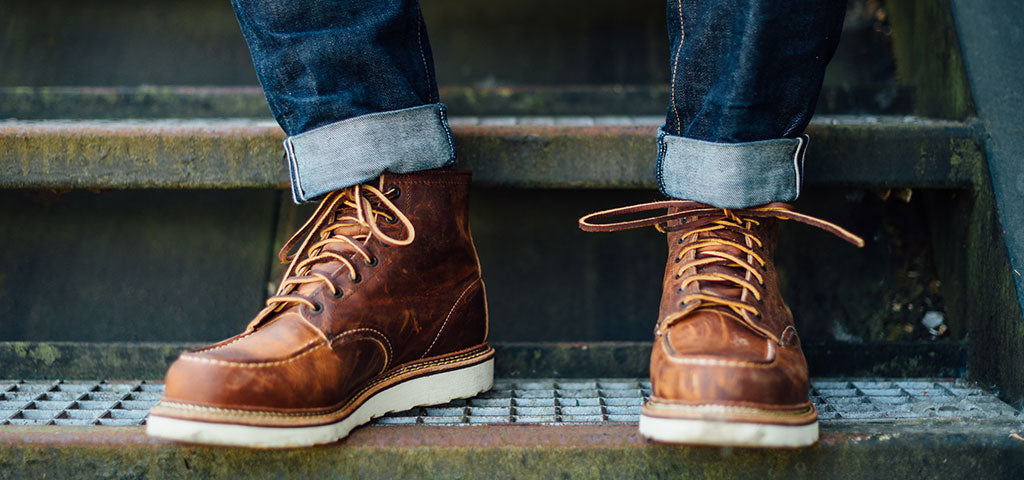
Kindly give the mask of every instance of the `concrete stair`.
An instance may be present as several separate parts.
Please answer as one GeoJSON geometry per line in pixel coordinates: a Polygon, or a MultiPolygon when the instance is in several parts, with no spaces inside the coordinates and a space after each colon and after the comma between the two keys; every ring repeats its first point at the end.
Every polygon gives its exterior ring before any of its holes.
{"type": "MultiPolygon", "coordinates": [[[[175,188],[285,188],[288,183],[287,171],[280,153],[284,135],[274,121],[237,119],[139,120],[0,120],[0,188],[85,188],[102,189],[175,188]]],[[[653,137],[664,118],[648,116],[576,116],[532,116],[452,117],[450,121],[460,156],[460,167],[473,170],[477,185],[530,188],[656,188],[652,163],[656,152],[653,137]]],[[[842,115],[816,117],[809,131],[815,143],[807,157],[806,183],[816,186],[903,187],[954,188],[970,186],[984,164],[974,131],[968,123],[907,117],[842,115]]]]}
{"type": "Polygon", "coordinates": [[[390,416],[337,444],[305,450],[262,452],[175,444],[145,438],[141,425],[168,364],[184,349],[238,332],[280,278],[273,254],[310,210],[290,204],[281,147],[282,133],[270,118],[227,3],[193,1],[145,3],[11,0],[0,45],[0,183],[0,478],[356,477],[447,478],[653,477],[824,478],[1017,478],[1024,469],[1024,334],[989,174],[987,129],[976,118],[948,5],[920,0],[854,1],[811,128],[804,193],[796,208],[841,223],[869,240],[859,252],[815,232],[784,225],[778,262],[785,295],[794,312],[815,381],[812,391],[822,413],[822,441],[812,449],[776,451],[665,446],[643,442],[630,416],[642,398],[664,257],[663,237],[650,230],[598,236],[576,231],[575,218],[594,210],[654,199],[654,131],[661,123],[667,96],[663,3],[570,0],[556,5],[532,0],[469,4],[452,0],[422,0],[462,166],[474,170],[472,222],[488,288],[499,384],[495,392],[457,404],[390,416]],[[942,313],[944,331],[922,326],[924,312],[942,313]],[[551,403],[552,421],[531,422],[531,411],[551,403]],[[632,397],[625,399],[609,387],[629,383],[632,397]],[[499,403],[509,414],[482,414],[499,403]]]}

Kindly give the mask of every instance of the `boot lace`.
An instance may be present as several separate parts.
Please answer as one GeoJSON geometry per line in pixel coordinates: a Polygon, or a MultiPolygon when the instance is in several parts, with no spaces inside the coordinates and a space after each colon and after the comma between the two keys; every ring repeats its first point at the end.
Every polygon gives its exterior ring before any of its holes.
{"type": "Polygon", "coordinates": [[[347,271],[349,280],[356,284],[362,279],[353,261],[361,257],[366,266],[375,266],[379,260],[365,246],[373,238],[386,245],[402,246],[411,244],[415,237],[415,229],[407,217],[391,200],[400,194],[398,187],[391,187],[385,192],[371,185],[363,184],[332,192],[323,199],[315,211],[305,223],[285,244],[278,253],[278,258],[289,265],[275,295],[266,299],[266,306],[249,326],[249,330],[257,326],[268,313],[280,311],[290,305],[305,305],[315,312],[319,312],[322,306],[295,292],[301,285],[321,283],[335,299],[341,295],[341,290],[328,276],[311,270],[316,264],[326,262],[337,262],[347,271]],[[400,223],[406,233],[404,238],[395,238],[384,233],[377,224],[381,220],[390,224],[400,223]],[[357,255],[351,256],[339,254],[336,250],[349,250],[357,255]]]}
{"type": "Polygon", "coordinates": [[[662,233],[681,232],[679,243],[684,245],[673,261],[678,264],[674,278],[680,281],[679,292],[683,292],[694,283],[698,287],[682,297],[681,304],[686,311],[707,308],[726,307],[742,317],[744,311],[756,316],[762,315],[758,306],[738,300],[745,291],[759,304],[763,303],[762,289],[765,285],[763,272],[767,270],[766,259],[759,253],[763,243],[753,228],[760,225],[759,219],[792,220],[822,229],[860,248],[865,244],[860,237],[830,222],[794,211],[789,204],[779,203],[741,209],[719,208],[691,201],[669,200],[617,208],[588,214],[579,220],[580,229],[590,232],[608,232],[653,226],[662,233]],[[600,223],[615,217],[671,208],[678,208],[673,213],[617,222],[600,223]],[[701,281],[739,289],[740,296],[725,296],[703,287],[701,281]],[[690,252],[695,252],[691,259],[684,262],[690,252]],[[696,273],[685,275],[692,268],[696,273]],[[730,252],[739,251],[739,255],[730,252]]]}

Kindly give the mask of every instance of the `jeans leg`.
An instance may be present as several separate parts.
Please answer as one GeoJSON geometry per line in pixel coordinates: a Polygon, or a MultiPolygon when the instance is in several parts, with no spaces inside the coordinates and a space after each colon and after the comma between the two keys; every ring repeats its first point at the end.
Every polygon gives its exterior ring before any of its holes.
{"type": "Polygon", "coordinates": [[[827,64],[837,47],[847,2],[839,0],[796,0],[785,2],[766,0],[668,0],[667,15],[670,42],[671,100],[665,123],[659,133],[658,180],[663,192],[670,196],[703,202],[726,208],[740,208],[778,201],[791,201],[799,195],[807,136],[802,135],[812,115],[827,64]]]}
{"type": "Polygon", "coordinates": [[[418,0],[232,0],[232,5],[251,52],[256,71],[273,114],[289,138],[285,142],[295,200],[302,202],[336,189],[372,179],[384,171],[402,173],[444,166],[454,162],[454,150],[443,105],[439,103],[432,56],[418,0]]]}

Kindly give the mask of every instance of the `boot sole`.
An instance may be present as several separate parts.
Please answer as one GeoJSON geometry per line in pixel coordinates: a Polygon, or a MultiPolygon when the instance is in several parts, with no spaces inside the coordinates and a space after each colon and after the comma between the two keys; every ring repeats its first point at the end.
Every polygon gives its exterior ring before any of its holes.
{"type": "Polygon", "coordinates": [[[156,437],[192,443],[260,448],[283,448],[309,446],[334,442],[346,437],[353,429],[387,413],[407,410],[415,407],[442,404],[458,399],[472,397],[493,387],[494,361],[491,357],[484,361],[471,365],[407,379],[380,389],[369,397],[350,414],[338,421],[326,425],[294,427],[273,427],[207,422],[152,415],[147,419],[147,434],[156,437]]]}
{"type": "Polygon", "coordinates": [[[646,438],[660,442],[701,445],[751,447],[802,447],[814,444],[819,439],[819,430],[817,420],[805,425],[787,425],[673,418],[657,417],[642,414],[639,423],[639,432],[646,438]]]}

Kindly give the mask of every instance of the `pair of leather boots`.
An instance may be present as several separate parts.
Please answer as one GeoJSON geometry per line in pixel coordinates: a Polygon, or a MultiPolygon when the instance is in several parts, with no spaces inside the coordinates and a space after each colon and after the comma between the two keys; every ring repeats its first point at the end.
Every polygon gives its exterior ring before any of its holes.
{"type": "MultiPolygon", "coordinates": [[[[407,174],[385,174],[373,182],[332,192],[284,247],[279,257],[289,264],[279,288],[243,333],[208,347],[182,354],[167,372],[165,398],[150,411],[148,434],[188,442],[255,447],[293,447],[333,442],[346,436],[353,428],[387,413],[469,397],[492,388],[494,351],[487,343],[487,308],[483,281],[468,222],[469,172],[438,170],[407,174]]],[[[579,220],[584,231],[611,231],[652,225],[668,235],[669,253],[651,363],[652,396],[642,408],[639,432],[653,440],[678,443],[773,447],[810,445],[818,439],[817,412],[808,397],[808,370],[790,312],[781,298],[773,258],[777,220],[790,219],[820,227],[858,244],[860,239],[836,226],[795,212],[785,203],[732,211],[675,199],[595,213],[579,220]],[[667,209],[668,214],[617,223],[600,223],[614,217],[667,209]]]]}

